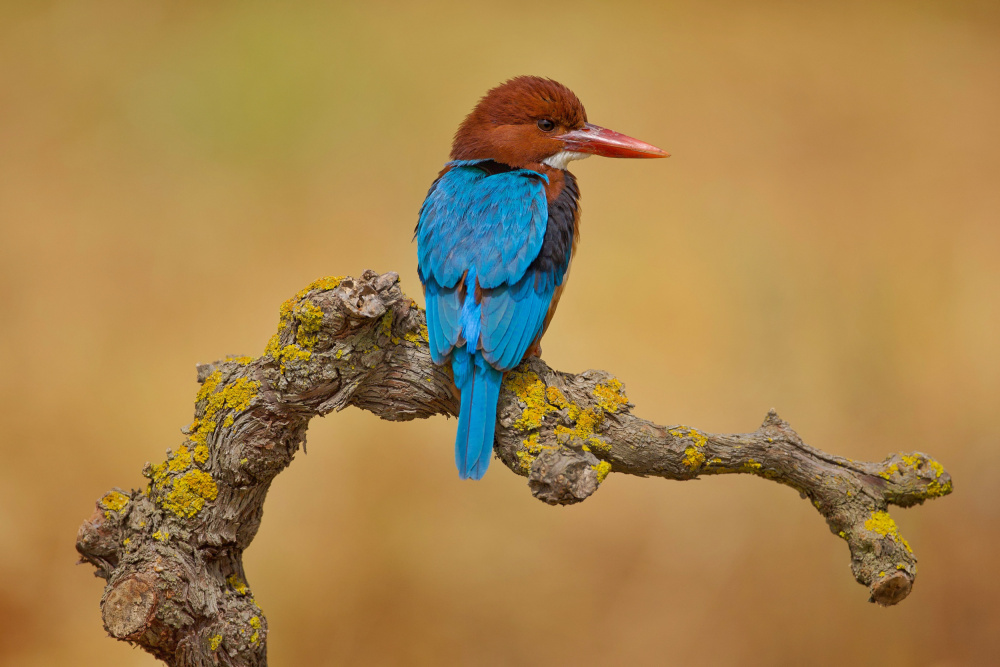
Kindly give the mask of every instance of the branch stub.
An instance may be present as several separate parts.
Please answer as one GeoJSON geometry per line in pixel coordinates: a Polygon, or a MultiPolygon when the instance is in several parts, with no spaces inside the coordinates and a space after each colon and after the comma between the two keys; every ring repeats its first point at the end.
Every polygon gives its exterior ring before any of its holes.
{"type": "Polygon", "coordinates": [[[109,593],[102,607],[102,614],[106,630],[114,637],[118,639],[134,638],[149,626],[156,609],[158,598],[155,587],[149,582],[139,577],[130,577],[116,585],[109,593]]]}

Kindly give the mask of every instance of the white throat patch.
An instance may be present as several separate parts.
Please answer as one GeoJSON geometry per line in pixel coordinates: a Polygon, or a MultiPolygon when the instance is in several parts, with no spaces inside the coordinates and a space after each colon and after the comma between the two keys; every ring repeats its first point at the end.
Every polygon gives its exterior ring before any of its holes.
{"type": "Polygon", "coordinates": [[[562,170],[566,169],[570,161],[584,159],[590,157],[590,153],[585,153],[569,151],[560,151],[560,152],[545,159],[542,163],[551,167],[562,170]]]}

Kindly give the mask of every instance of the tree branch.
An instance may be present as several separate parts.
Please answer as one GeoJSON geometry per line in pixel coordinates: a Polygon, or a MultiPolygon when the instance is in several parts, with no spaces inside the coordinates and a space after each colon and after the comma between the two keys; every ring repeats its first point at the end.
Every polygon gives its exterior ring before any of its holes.
{"type": "MultiPolygon", "coordinates": [[[[142,491],[112,490],[99,501],[95,512],[80,528],[76,548],[107,582],[101,604],[106,628],[113,637],[139,645],[171,666],[266,665],[266,621],[246,582],[241,556],[257,532],[271,479],[293,460],[311,418],[353,405],[393,421],[457,413],[459,401],[449,372],[430,361],[423,311],[400,290],[397,274],[366,271],[361,278],[325,278],[313,283],[281,306],[279,328],[259,358],[233,357],[199,367],[194,421],[186,431],[185,442],[158,465],[145,464],[148,487],[142,491]]],[[[592,494],[610,472],[684,480],[704,475],[748,473],[790,486],[812,501],[833,532],[848,542],[855,579],[869,588],[872,602],[895,605],[911,591],[917,560],[886,510],[890,504],[905,507],[952,492],[951,477],[937,461],[922,453],[896,454],[879,463],[851,461],[810,448],[772,409],[756,432],[732,435],[712,434],[684,426],[661,426],[634,416],[621,382],[605,372],[560,373],[533,357],[507,376],[500,397],[495,452],[511,471],[527,477],[532,495],[550,504],[575,504],[592,494]]]]}

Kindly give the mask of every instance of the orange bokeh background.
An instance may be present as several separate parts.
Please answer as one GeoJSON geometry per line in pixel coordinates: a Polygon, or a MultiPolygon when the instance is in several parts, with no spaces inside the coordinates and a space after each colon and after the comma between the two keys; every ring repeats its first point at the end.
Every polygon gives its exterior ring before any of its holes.
{"type": "Polygon", "coordinates": [[[677,3],[223,3],[92,1],[9,1],[0,6],[0,663],[6,665],[155,665],[152,657],[104,636],[98,604],[103,583],[73,561],[76,528],[110,487],[140,487],[142,463],[160,461],[191,419],[196,362],[262,351],[283,300],[318,276],[394,270],[419,301],[412,230],[423,195],[447,156],[452,132],[480,94],[503,79],[528,72],[554,77],[577,91],[593,121],[662,146],[674,155],[664,162],[591,160],[573,166],[584,196],[583,236],[573,275],[544,347],[546,361],[561,370],[607,369],[623,380],[640,416],[720,432],[754,430],[772,405],[814,446],[859,460],[915,449],[936,456],[955,477],[955,495],[893,515],[921,561],[914,593],[897,608],[876,609],[850,574],[848,552],[809,504],[785,487],[742,475],[683,484],[615,476],[581,506],[553,509],[532,499],[523,480],[496,464],[482,483],[460,483],[452,461],[453,420],[391,424],[353,409],[313,423],[308,448],[272,485],[262,527],[245,560],[250,584],[270,623],[269,652],[273,665],[983,665],[1000,656],[1000,586],[993,574],[1000,538],[1000,12],[997,2],[677,3]]]}

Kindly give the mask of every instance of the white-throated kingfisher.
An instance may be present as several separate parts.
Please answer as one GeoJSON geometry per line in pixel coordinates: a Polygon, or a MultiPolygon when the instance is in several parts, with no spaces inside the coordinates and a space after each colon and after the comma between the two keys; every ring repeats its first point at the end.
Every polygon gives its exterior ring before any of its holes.
{"type": "Polygon", "coordinates": [[[450,159],[431,187],[421,209],[415,235],[418,245],[418,274],[424,287],[430,352],[435,364],[450,364],[461,399],[455,448],[456,462],[461,478],[481,479],[492,457],[498,397],[504,373],[516,367],[527,356],[540,353],[539,342],[559,302],[579,234],[579,192],[575,177],[567,170],[568,162],[593,155],[626,158],[656,158],[669,156],[659,148],[587,122],[585,109],[573,91],[550,79],[521,75],[490,90],[460,125],[453,142],[450,159]]]}

